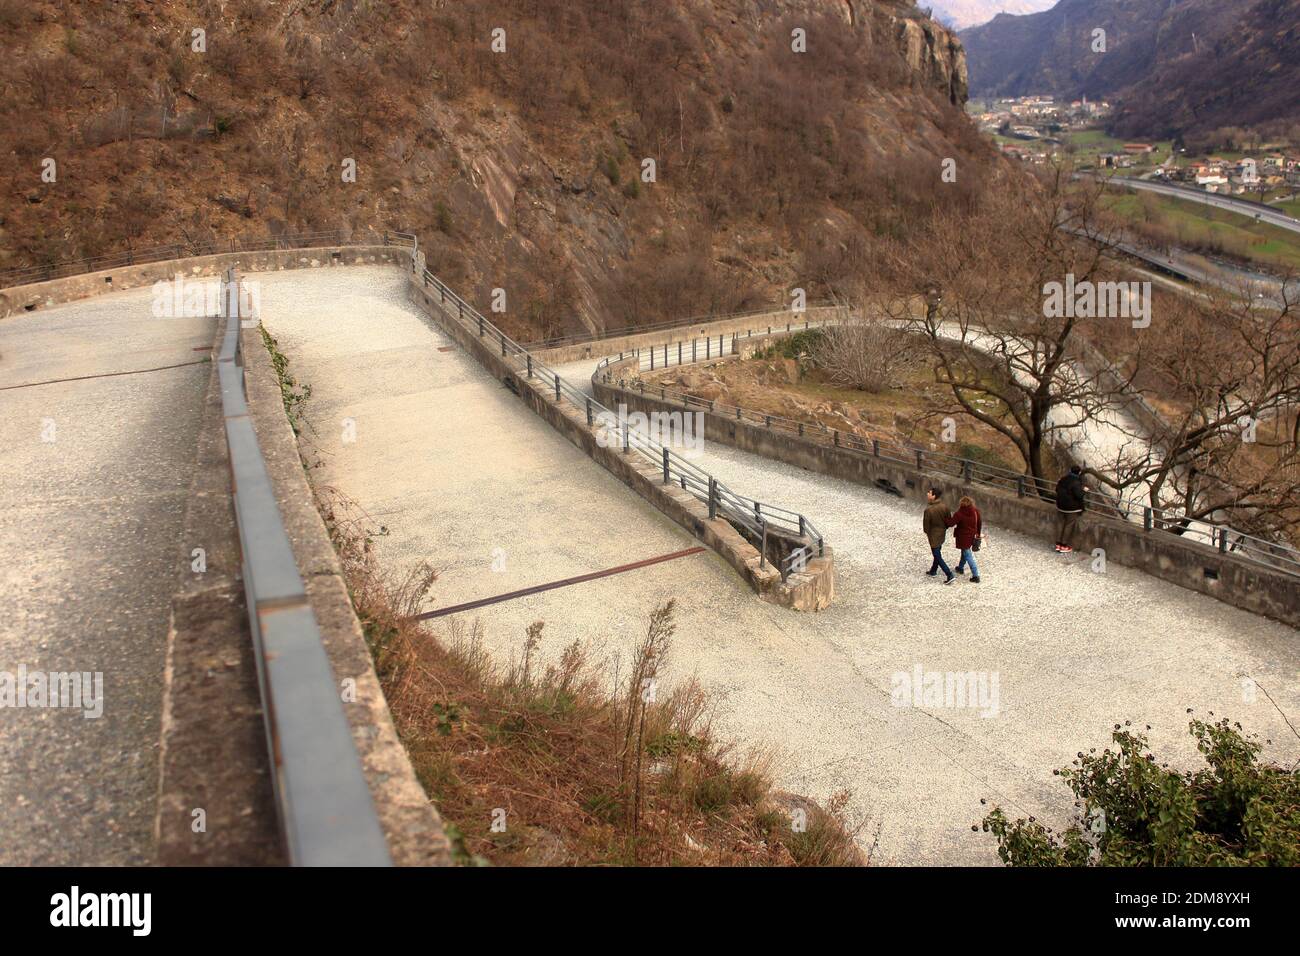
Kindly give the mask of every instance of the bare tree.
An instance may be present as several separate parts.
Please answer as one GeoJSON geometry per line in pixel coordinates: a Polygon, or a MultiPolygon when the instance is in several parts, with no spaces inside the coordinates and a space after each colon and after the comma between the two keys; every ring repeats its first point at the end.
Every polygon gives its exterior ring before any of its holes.
{"type": "Polygon", "coordinates": [[[853,302],[844,302],[837,305],[835,324],[822,329],[812,358],[835,386],[873,392],[883,391],[896,381],[899,375],[918,363],[921,351],[918,339],[858,298],[853,302]]]}
{"type": "Polygon", "coordinates": [[[1140,350],[1144,391],[1160,404],[1162,423],[1118,454],[1113,476],[1097,476],[1119,492],[1138,492],[1155,508],[1177,511],[1171,530],[1184,530],[1195,520],[1227,521],[1239,528],[1263,535],[1300,528],[1300,331],[1300,309],[1290,283],[1282,283],[1279,302],[1259,297],[1256,289],[1208,290],[1198,299],[1185,298],[1145,335],[1140,350]]]}
{"type": "Polygon", "coordinates": [[[1129,323],[1117,318],[1074,315],[1072,308],[1059,315],[1043,305],[1049,283],[1095,283],[1109,278],[1102,255],[1114,240],[1094,224],[1100,184],[1072,187],[1067,169],[1057,168],[1046,171],[1027,194],[1023,180],[994,182],[973,210],[939,209],[930,225],[886,249],[883,274],[914,298],[890,308],[893,317],[919,336],[938,382],[948,387],[945,411],[975,419],[1007,437],[1019,451],[1027,474],[1038,480],[1050,478],[1051,446],[1068,444],[1082,426],[1122,407],[1129,376],[1113,369],[1099,370],[1083,359],[1088,340],[1124,336],[1129,323]]]}

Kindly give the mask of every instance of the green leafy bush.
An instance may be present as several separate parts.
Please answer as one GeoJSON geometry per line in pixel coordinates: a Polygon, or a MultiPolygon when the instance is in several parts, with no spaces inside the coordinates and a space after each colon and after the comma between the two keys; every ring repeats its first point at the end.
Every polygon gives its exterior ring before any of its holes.
{"type": "Polygon", "coordinates": [[[1211,723],[1193,719],[1188,726],[1207,767],[1181,773],[1156,762],[1145,735],[1116,726],[1112,738],[1119,749],[1078,755],[1071,768],[1057,770],[1078,798],[1079,818],[1059,836],[1033,818],[1009,821],[998,807],[983,819],[982,830],[995,834],[1003,863],[1022,866],[1187,866],[1300,865],[1300,776],[1295,769],[1257,761],[1261,746],[1255,735],[1243,736],[1240,725],[1224,719],[1211,723]]]}
{"type": "Polygon", "coordinates": [[[820,329],[810,329],[791,334],[774,340],[773,344],[755,352],[755,358],[765,360],[779,357],[784,358],[796,359],[805,354],[814,355],[824,335],[820,329]]]}

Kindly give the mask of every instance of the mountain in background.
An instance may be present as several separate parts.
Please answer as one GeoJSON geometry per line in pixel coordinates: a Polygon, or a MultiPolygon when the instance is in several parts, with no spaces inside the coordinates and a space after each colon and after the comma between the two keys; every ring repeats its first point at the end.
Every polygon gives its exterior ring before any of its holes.
{"type": "Polygon", "coordinates": [[[1016,15],[1028,14],[1049,9],[1057,0],[933,0],[930,4],[934,17],[947,26],[959,30],[985,23],[1001,12],[1016,15]]]}
{"type": "Polygon", "coordinates": [[[361,235],[384,227],[417,231],[431,268],[474,302],[503,287],[511,307],[501,324],[518,337],[629,325],[782,301],[794,285],[817,297],[860,277],[873,239],[912,228],[935,203],[973,194],[997,157],[965,116],[966,62],[954,35],[903,0],[608,0],[593,4],[562,0],[387,0],[383,2],[200,0],[164,4],[141,0],[102,4],[0,0],[0,149],[8,173],[0,183],[0,266],[27,265],[174,242],[325,230],[361,235]],[[943,160],[952,156],[963,172],[958,183],[941,182],[943,160]],[[57,181],[41,181],[46,157],[57,160],[57,181]],[[807,53],[792,51],[793,29],[805,30],[807,53]],[[348,160],[355,161],[355,182],[340,176],[348,160]]]}
{"type": "Polygon", "coordinates": [[[988,23],[959,33],[966,50],[972,91],[976,96],[1014,96],[1045,92],[1066,98],[1109,99],[1118,104],[1109,125],[1118,136],[1205,137],[1219,128],[1292,124],[1300,118],[1300,0],[1061,0],[1053,9],[1025,16],[999,15],[988,23]],[[1094,29],[1105,30],[1106,52],[1093,52],[1094,29]]]}

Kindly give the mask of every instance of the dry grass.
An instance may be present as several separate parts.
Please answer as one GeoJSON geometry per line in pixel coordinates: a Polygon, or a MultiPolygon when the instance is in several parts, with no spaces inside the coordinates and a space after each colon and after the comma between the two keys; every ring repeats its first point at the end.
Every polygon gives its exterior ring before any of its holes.
{"type": "Polygon", "coordinates": [[[581,642],[550,649],[542,621],[529,626],[512,658],[501,662],[485,649],[481,629],[452,621],[441,634],[412,619],[437,579],[432,567],[421,565],[399,580],[387,580],[374,561],[371,535],[339,496],[324,493],[320,504],[347,572],[351,593],[394,719],[422,785],[440,809],[461,863],[512,865],[866,865],[867,858],[856,842],[862,825],[849,819],[847,792],[837,794],[826,809],[771,788],[768,756],[759,752],[738,753],[713,735],[709,696],[693,678],[667,687],[661,678],[675,628],[673,601],[653,612],[627,674],[611,674],[593,663],[581,642]]]}

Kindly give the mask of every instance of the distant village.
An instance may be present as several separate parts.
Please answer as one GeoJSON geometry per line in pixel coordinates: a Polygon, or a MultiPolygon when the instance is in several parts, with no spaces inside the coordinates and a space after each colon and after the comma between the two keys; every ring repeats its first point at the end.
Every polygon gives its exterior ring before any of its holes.
{"type": "Polygon", "coordinates": [[[977,104],[971,115],[981,130],[995,138],[1003,154],[1034,165],[1046,163],[1062,150],[1075,153],[1080,167],[1134,171],[1120,175],[1140,175],[1225,194],[1265,193],[1300,187],[1300,152],[1276,143],[1253,154],[1226,158],[1215,156],[1190,159],[1170,145],[1141,142],[1120,143],[1097,131],[1101,120],[1109,114],[1112,106],[1106,101],[1075,100],[1058,102],[1052,95],[1030,95],[977,104]],[[1088,141],[1089,132],[1096,140],[1088,141]]]}
{"type": "Polygon", "coordinates": [[[991,103],[986,111],[974,113],[974,118],[982,131],[1032,140],[1049,139],[1068,130],[1083,130],[1094,126],[1111,111],[1110,103],[1103,101],[1089,102],[1086,97],[1079,100],[1058,103],[1051,95],[1034,95],[1015,98],[1004,98],[991,103]]]}

